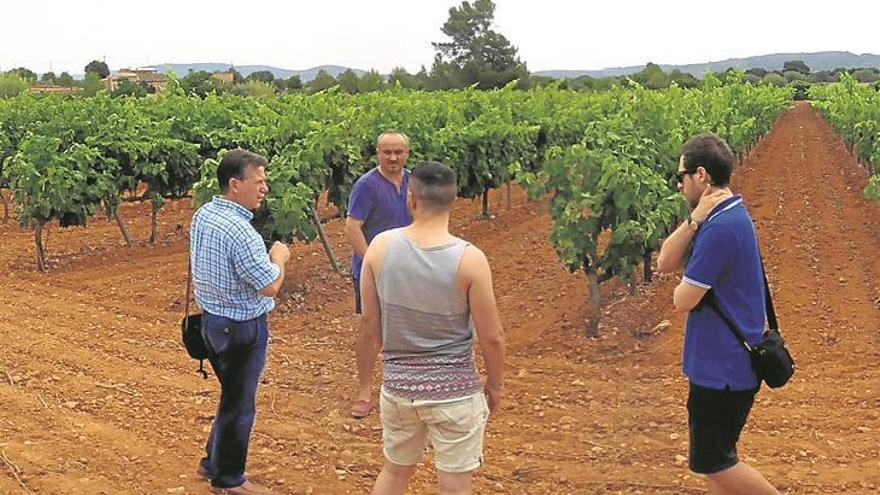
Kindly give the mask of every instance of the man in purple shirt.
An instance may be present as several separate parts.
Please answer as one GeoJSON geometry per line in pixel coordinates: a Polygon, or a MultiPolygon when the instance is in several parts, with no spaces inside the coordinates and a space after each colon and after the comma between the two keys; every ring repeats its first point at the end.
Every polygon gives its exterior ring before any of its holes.
{"type": "Polygon", "coordinates": [[[354,288],[356,313],[361,314],[361,304],[359,286],[361,268],[363,256],[369,244],[377,234],[391,229],[409,225],[412,221],[406,201],[410,173],[405,167],[410,151],[407,135],[393,129],[380,134],[376,144],[378,159],[378,166],[360,177],[352,188],[345,227],[345,234],[353,249],[351,272],[354,288]]]}
{"type": "MultiPolygon", "coordinates": [[[[407,195],[410,173],[405,167],[410,151],[407,135],[395,130],[387,130],[379,136],[376,144],[378,160],[378,166],[360,177],[352,188],[345,227],[345,233],[353,249],[351,272],[354,290],[356,314],[361,314],[360,280],[363,257],[369,244],[381,232],[409,225],[412,221],[407,205],[407,195]]],[[[356,418],[366,417],[372,411],[373,405],[369,398],[371,390],[359,390],[351,408],[351,415],[356,418]]]]}

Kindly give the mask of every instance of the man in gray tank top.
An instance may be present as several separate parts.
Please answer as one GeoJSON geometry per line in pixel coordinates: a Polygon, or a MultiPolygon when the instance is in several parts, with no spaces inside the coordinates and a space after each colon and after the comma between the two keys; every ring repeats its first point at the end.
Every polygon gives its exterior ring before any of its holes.
{"type": "Polygon", "coordinates": [[[502,399],[504,336],[496,306],[490,269],[485,255],[478,248],[448,233],[449,214],[457,192],[455,172],[443,164],[432,162],[418,166],[412,173],[407,200],[414,222],[409,226],[384,232],[375,237],[366,252],[360,277],[363,311],[360,335],[356,350],[359,382],[356,400],[370,400],[376,356],[382,351],[383,373],[380,409],[383,428],[383,449],[386,461],[374,487],[373,494],[403,494],[429,443],[433,446],[440,494],[471,494],[472,471],[482,464],[483,435],[489,414],[496,412],[502,399]],[[488,377],[484,387],[474,365],[475,332],[479,341],[488,377]]]}

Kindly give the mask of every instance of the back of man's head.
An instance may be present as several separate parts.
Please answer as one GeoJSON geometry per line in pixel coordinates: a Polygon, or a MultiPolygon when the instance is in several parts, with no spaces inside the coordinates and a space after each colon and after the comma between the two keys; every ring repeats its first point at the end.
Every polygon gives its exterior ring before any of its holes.
{"type": "Polygon", "coordinates": [[[450,209],[457,195],[457,181],[455,172],[448,166],[438,162],[426,162],[419,165],[412,171],[410,189],[417,201],[424,209],[437,212],[446,211],[450,209]]]}
{"type": "Polygon", "coordinates": [[[268,161],[263,157],[255,153],[239,148],[228,151],[225,155],[218,166],[217,175],[221,193],[226,194],[229,190],[229,183],[230,179],[235,178],[239,180],[245,180],[249,168],[268,167],[268,161]]]}
{"type": "Polygon", "coordinates": [[[694,136],[684,144],[681,154],[684,160],[683,164],[686,171],[693,172],[699,167],[703,167],[711,177],[713,186],[723,187],[728,185],[734,164],[733,154],[727,144],[715,134],[708,132],[694,136]]]}

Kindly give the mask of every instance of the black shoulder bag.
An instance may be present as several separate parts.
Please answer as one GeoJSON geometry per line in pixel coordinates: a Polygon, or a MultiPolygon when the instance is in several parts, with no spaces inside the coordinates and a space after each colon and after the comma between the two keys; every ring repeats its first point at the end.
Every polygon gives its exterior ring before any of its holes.
{"type": "Polygon", "coordinates": [[[709,290],[704,298],[706,305],[715,312],[735,336],[749,354],[752,368],[760,381],[764,381],[770,388],[777,388],[786,384],[794,373],[796,364],[785,346],[785,342],[779,330],[778,324],[767,279],[762,260],[762,269],[765,285],[765,292],[766,314],[769,329],[764,332],[762,340],[755,346],[751,346],[734,324],[720,309],[713,290],[709,290]]]}
{"type": "Polygon", "coordinates": [[[208,379],[208,374],[204,367],[204,360],[209,357],[209,352],[201,332],[201,313],[190,315],[189,311],[190,295],[192,279],[192,267],[191,262],[188,265],[188,275],[185,296],[185,305],[184,316],[181,322],[182,340],[189,356],[200,361],[198,372],[202,375],[204,379],[208,379]]]}

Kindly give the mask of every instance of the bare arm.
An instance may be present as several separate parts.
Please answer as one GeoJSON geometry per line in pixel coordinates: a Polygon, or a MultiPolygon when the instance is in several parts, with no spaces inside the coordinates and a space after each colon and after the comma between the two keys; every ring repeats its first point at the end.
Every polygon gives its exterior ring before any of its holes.
{"type": "Polygon", "coordinates": [[[681,312],[689,312],[698,305],[708,290],[682,280],[674,290],[674,294],[673,301],[675,309],[681,312]]]}
{"type": "Polygon", "coordinates": [[[364,259],[368,245],[362,229],[364,221],[349,216],[346,218],[344,230],[346,237],[351,245],[355,254],[364,259]]]}
{"type": "Polygon", "coordinates": [[[659,272],[670,273],[677,273],[683,271],[686,261],[687,254],[689,246],[695,235],[695,231],[691,230],[688,226],[685,220],[671,235],[664,240],[658,257],[657,268],[659,272]]]}
{"type": "Polygon", "coordinates": [[[263,296],[272,297],[276,296],[282,287],[285,275],[285,267],[290,255],[289,248],[285,245],[276,241],[269,252],[270,262],[279,267],[279,274],[275,281],[262,289],[258,292],[263,296]]]}
{"type": "Polygon", "coordinates": [[[467,285],[467,292],[470,309],[487,372],[486,392],[489,398],[490,411],[494,412],[500,404],[503,393],[503,371],[506,348],[504,333],[498,313],[493,287],[491,270],[483,252],[470,245],[463,256],[461,264],[461,274],[467,285]]]}

